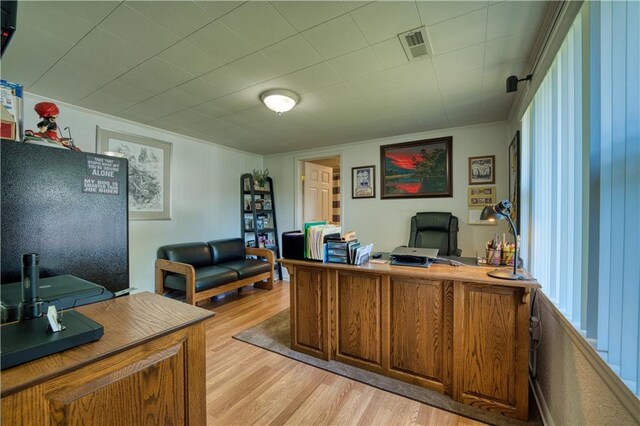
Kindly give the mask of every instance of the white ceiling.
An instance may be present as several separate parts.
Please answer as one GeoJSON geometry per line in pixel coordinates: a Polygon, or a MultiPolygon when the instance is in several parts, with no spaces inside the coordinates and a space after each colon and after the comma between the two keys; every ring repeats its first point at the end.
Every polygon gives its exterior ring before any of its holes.
{"type": "Polygon", "coordinates": [[[457,126],[506,120],[515,95],[505,93],[505,78],[512,74],[523,76],[531,69],[530,55],[549,2],[538,1],[250,1],[103,1],[40,2],[19,0],[17,30],[2,59],[2,79],[23,84],[28,92],[253,153],[269,154],[457,126]],[[409,63],[396,34],[426,25],[434,56],[409,63]],[[259,94],[274,87],[297,91],[302,101],[291,111],[279,117],[261,104],[259,94]]]}

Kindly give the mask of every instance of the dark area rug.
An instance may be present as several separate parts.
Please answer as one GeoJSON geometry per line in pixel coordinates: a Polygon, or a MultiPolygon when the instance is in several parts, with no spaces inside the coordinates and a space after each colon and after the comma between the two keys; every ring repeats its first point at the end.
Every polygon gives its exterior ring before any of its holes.
{"type": "Polygon", "coordinates": [[[530,420],[525,422],[490,413],[481,409],[457,402],[447,396],[434,391],[334,361],[326,361],[304,354],[295,351],[290,348],[290,314],[288,308],[257,325],[234,336],[235,339],[242,341],[316,367],[401,396],[444,410],[485,423],[497,425],[530,425],[541,426],[542,424],[534,399],[530,397],[530,420]]]}

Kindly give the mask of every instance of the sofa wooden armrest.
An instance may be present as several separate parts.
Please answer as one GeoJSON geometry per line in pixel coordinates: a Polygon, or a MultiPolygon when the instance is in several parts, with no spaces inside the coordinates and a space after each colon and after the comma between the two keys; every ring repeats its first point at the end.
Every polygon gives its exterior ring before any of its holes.
{"type": "Polygon", "coordinates": [[[155,265],[155,285],[157,294],[164,294],[164,272],[171,272],[180,274],[185,276],[186,284],[186,301],[190,304],[195,304],[194,295],[195,297],[195,270],[193,266],[189,264],[163,259],[157,259],[155,265]]]}
{"type": "Polygon", "coordinates": [[[265,257],[272,267],[273,268],[275,264],[275,257],[273,251],[269,249],[263,248],[259,248],[247,247],[246,250],[246,254],[249,255],[253,255],[258,256],[265,257]]]}

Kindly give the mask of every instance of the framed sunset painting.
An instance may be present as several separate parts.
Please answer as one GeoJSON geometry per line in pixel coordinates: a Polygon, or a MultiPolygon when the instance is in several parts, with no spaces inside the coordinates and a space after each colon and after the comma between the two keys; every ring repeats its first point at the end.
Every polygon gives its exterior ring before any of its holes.
{"type": "Polygon", "coordinates": [[[390,145],[380,146],[381,166],[381,199],[411,198],[452,197],[452,136],[390,145]]]}

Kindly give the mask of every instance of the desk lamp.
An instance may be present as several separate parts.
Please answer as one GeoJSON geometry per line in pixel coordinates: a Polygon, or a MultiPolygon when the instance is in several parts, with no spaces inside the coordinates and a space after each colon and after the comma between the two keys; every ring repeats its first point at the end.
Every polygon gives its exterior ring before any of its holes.
{"type": "Polygon", "coordinates": [[[497,219],[501,219],[506,218],[510,225],[511,231],[514,236],[514,260],[513,271],[505,269],[496,269],[488,272],[487,275],[497,278],[515,280],[525,279],[523,275],[517,273],[518,253],[517,236],[515,226],[511,218],[511,211],[512,205],[509,200],[503,200],[492,206],[486,206],[482,211],[480,217],[481,220],[489,220],[494,221],[497,219]]]}

